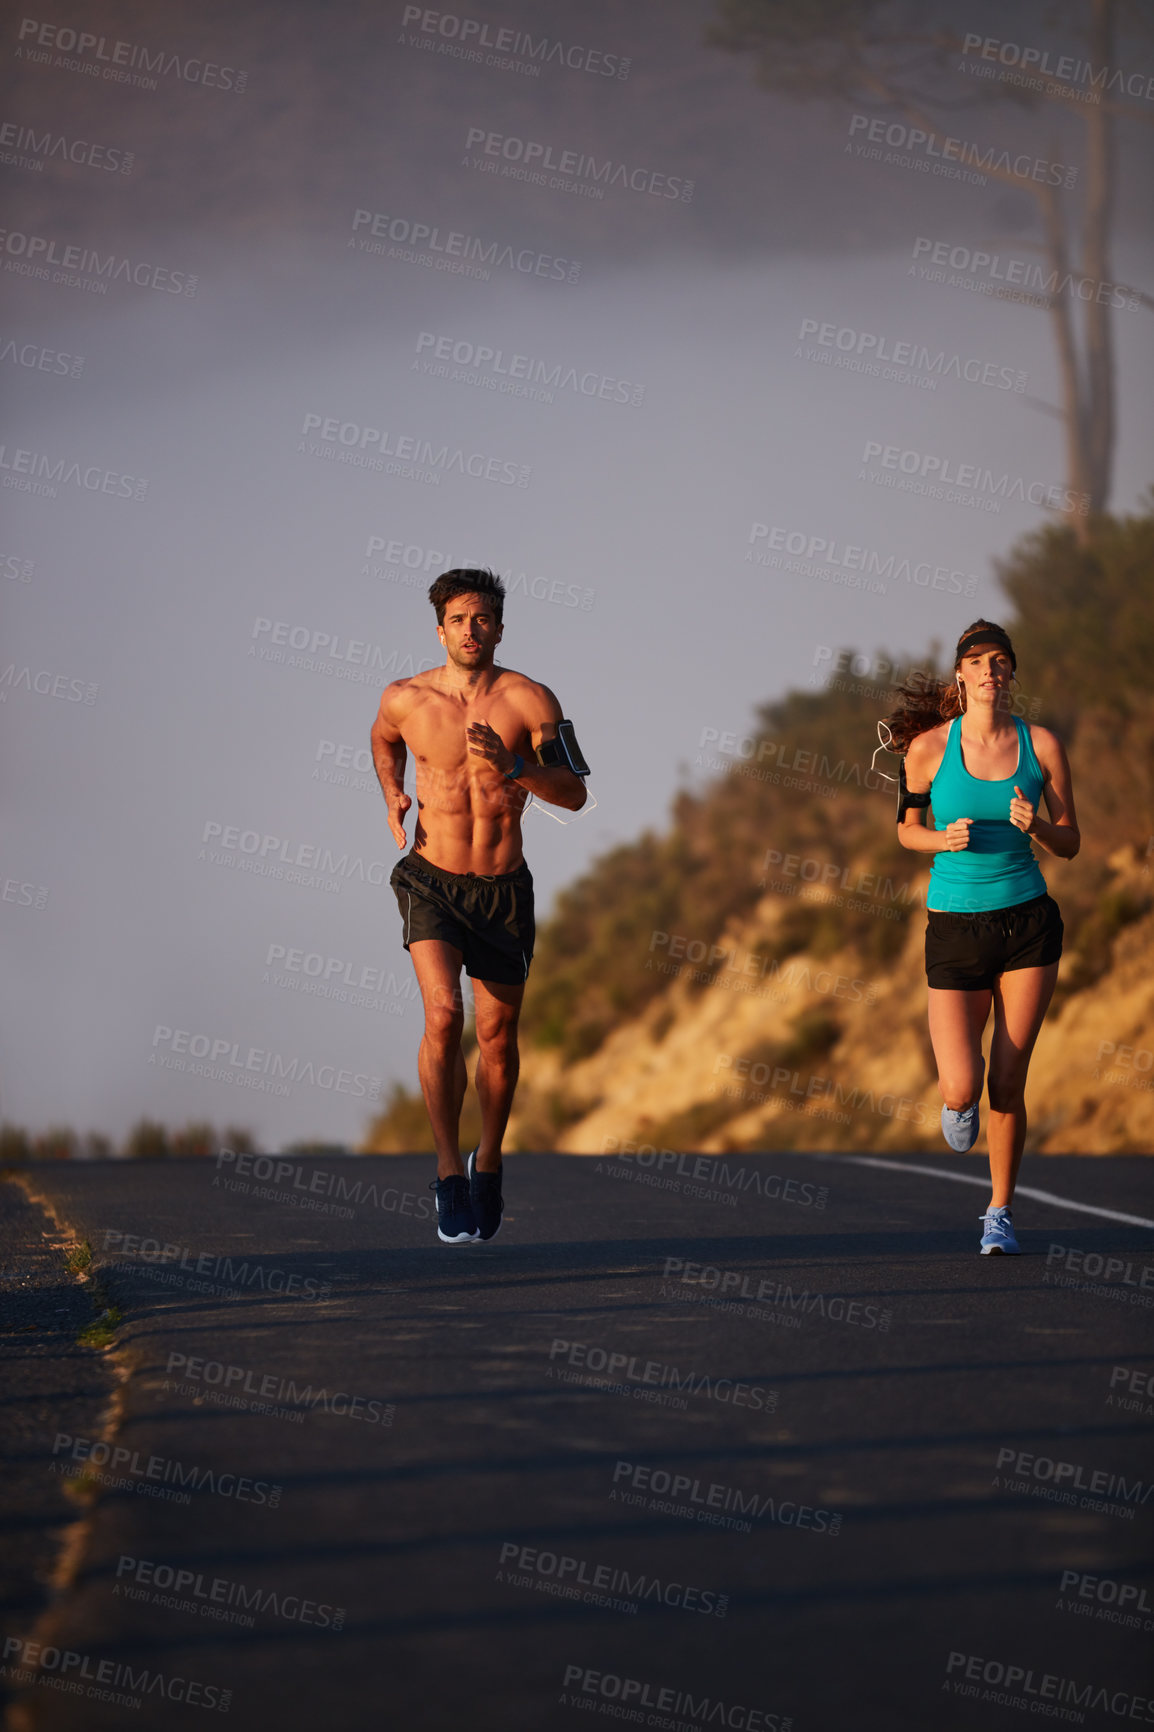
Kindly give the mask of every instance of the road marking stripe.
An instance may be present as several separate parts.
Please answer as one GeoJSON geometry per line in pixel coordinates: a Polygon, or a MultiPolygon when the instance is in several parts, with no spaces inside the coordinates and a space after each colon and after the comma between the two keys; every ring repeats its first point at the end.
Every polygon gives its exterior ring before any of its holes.
{"type": "MultiPolygon", "coordinates": [[[[989,1179],[930,1167],[907,1161],[895,1161],[874,1157],[826,1155],[820,1158],[903,1172],[911,1172],[989,1188],[989,1179]]],[[[1143,1217],[1077,1201],[1046,1191],[1024,1186],[1016,1186],[1015,1194],[1050,1204],[1102,1217],[1119,1222],[1154,1229],[1154,1221],[1143,1217]]]]}

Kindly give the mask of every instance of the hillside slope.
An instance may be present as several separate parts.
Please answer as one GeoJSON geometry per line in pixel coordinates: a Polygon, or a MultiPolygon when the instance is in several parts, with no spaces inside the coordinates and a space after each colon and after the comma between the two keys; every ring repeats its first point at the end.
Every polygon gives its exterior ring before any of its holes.
{"type": "MultiPolygon", "coordinates": [[[[906,918],[902,950],[887,969],[870,971],[854,948],[819,957],[801,952],[779,961],[774,950],[784,915],[780,896],[768,891],[749,919],[734,925],[722,938],[732,960],[703,991],[687,963],[641,1015],[619,1025],[595,1054],[572,1064],[557,1049],[529,1051],[523,1063],[511,1146],[598,1153],[635,1149],[696,1149],[707,1153],[741,1149],[792,1148],[940,1150],[940,1105],[926,1027],[926,989],[922,959],[924,920],[919,909],[906,918]]],[[[1154,915],[1153,911],[1127,927],[1109,968],[1083,990],[1065,996],[1047,1018],[1032,1063],[1027,1098],[1030,1149],[1045,1153],[1154,1152],[1154,915]]],[[[1132,850],[1116,860],[1111,892],[1149,895],[1150,868],[1132,850]]]]}

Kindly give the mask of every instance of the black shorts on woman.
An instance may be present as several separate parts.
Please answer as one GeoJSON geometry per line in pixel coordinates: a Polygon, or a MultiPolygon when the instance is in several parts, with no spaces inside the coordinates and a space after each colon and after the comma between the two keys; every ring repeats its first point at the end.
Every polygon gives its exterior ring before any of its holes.
{"type": "Polygon", "coordinates": [[[1062,953],[1064,927],[1057,903],[1047,892],[1023,903],[1003,908],[967,913],[927,910],[925,961],[928,985],[935,990],[988,991],[998,976],[1021,968],[1042,967],[1058,961],[1062,953]]]}

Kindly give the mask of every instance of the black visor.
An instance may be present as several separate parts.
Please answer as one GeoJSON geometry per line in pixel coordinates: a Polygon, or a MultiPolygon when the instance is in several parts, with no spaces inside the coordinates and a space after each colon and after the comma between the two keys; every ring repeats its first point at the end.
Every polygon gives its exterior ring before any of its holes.
{"type": "Polygon", "coordinates": [[[976,647],[982,644],[994,644],[1009,656],[1013,668],[1016,672],[1016,657],[1009,636],[1002,628],[994,626],[973,630],[959,641],[956,652],[955,666],[976,647]]]}

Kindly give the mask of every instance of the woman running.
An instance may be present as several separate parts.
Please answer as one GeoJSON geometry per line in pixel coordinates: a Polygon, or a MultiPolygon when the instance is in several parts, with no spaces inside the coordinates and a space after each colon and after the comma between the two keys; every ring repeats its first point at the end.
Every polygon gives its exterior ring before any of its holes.
{"type": "Polygon", "coordinates": [[[1059,739],[1045,728],[1025,723],[1011,712],[1010,689],[1017,662],[1009,636],[996,624],[979,619],[964,632],[956,645],[954,680],[900,688],[903,700],[888,720],[893,750],[903,755],[897,838],[910,851],[932,855],[925,952],[929,994],[929,1028],[938,1070],[943,1135],[952,1150],[967,1152],[977,1140],[984,1068],[980,1042],[993,1004],[994,1016],[988,1083],[988,1140],[992,1193],[982,1224],[981,1255],[1019,1253],[1010,1208],[1026,1135],[1024,1092],[1029,1060],[1056,982],[1064,930],[1058,906],[1049,895],[1029,839],[1058,858],[1072,859],[1080,845],[1067,758],[1059,739]],[[932,805],[935,829],[926,828],[925,808],[932,805]],[[1043,797],[1050,821],[1038,815],[1043,797]]]}

